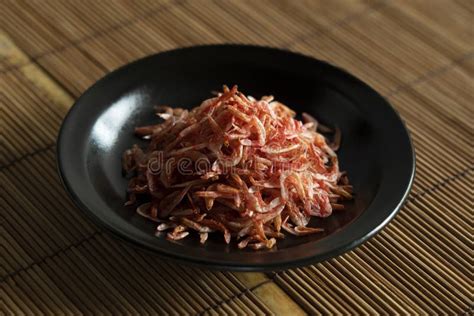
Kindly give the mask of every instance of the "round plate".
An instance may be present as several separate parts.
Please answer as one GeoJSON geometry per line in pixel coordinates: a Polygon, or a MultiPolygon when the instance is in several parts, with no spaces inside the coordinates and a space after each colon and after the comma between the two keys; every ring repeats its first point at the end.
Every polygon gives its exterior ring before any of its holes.
{"type": "Polygon", "coordinates": [[[127,65],[109,74],[88,89],[76,102],[64,120],[59,136],[57,150],[59,170],[65,187],[81,210],[116,235],[136,245],[168,258],[211,268],[239,270],[276,270],[319,262],[347,251],[362,243],[382,228],[395,214],[401,206],[411,187],[415,169],[414,154],[409,136],[400,118],[388,102],[367,85],[341,69],[312,58],[282,50],[253,46],[231,45],[214,45],[179,49],[147,57],[127,65]],[[221,234],[216,234],[204,245],[200,245],[196,234],[176,243],[154,236],[155,224],[136,214],[134,207],[125,207],[127,182],[121,171],[121,157],[123,152],[134,144],[143,142],[134,136],[134,127],[156,122],[153,106],[159,104],[191,108],[210,96],[212,90],[219,90],[223,84],[238,84],[240,91],[258,98],[270,94],[300,113],[304,111],[310,113],[327,125],[340,127],[342,131],[342,144],[338,152],[341,170],[346,170],[355,192],[355,199],[347,203],[345,211],[336,211],[328,218],[311,220],[311,226],[323,227],[326,232],[303,237],[288,236],[278,242],[274,249],[261,251],[239,250],[235,242],[226,245],[221,234]]]}

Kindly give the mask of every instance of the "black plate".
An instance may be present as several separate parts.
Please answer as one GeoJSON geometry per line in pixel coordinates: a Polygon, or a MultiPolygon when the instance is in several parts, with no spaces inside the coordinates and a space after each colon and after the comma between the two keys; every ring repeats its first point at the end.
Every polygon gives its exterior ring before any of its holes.
{"type": "Polygon", "coordinates": [[[118,236],[148,250],[168,258],[212,268],[240,270],[275,270],[318,262],[340,254],[362,243],[382,228],[395,214],[408,194],[414,175],[414,154],[409,136],[400,118],[388,102],[364,83],[340,69],[318,60],[282,50],[261,47],[233,45],[218,45],[185,48],[154,55],[129,64],[109,74],[95,84],[80,97],[65,118],[59,136],[57,149],[59,170],[64,184],[76,204],[88,215],[118,236]],[[153,235],[155,224],[135,214],[134,209],[123,207],[127,183],[121,172],[122,152],[138,141],[133,132],[135,126],[144,125],[154,122],[153,105],[161,104],[191,108],[210,96],[210,91],[219,90],[223,83],[229,85],[238,84],[240,90],[255,97],[271,94],[300,113],[305,110],[330,126],[339,126],[342,130],[343,140],[339,153],[341,170],[346,170],[356,193],[354,201],[347,204],[347,210],[333,213],[328,219],[313,219],[312,224],[326,228],[325,234],[302,237],[290,237],[278,242],[276,248],[268,251],[238,250],[235,244],[226,246],[221,235],[211,238],[203,247],[199,244],[197,236],[187,238],[179,242],[171,242],[153,235]]]}

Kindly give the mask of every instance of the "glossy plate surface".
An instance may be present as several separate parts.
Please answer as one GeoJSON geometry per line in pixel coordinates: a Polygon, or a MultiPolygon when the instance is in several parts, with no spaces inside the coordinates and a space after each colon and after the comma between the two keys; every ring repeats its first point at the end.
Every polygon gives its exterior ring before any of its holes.
{"type": "Polygon", "coordinates": [[[285,51],[263,47],[232,45],[214,45],[180,49],[151,56],[129,64],[109,74],[88,89],[76,102],[64,120],[59,136],[57,149],[59,169],[64,185],[79,208],[101,225],[123,239],[167,258],[211,268],[242,270],[276,270],[318,262],[345,252],[362,243],[382,228],[397,212],[411,187],[415,168],[414,154],[409,136],[400,118],[387,101],[364,83],[338,68],[312,58],[285,51]],[[270,94],[300,113],[304,111],[310,113],[327,125],[340,127],[342,131],[342,145],[338,152],[341,170],[346,170],[356,193],[354,201],[346,203],[346,211],[336,211],[327,219],[313,219],[310,225],[325,228],[324,234],[301,237],[289,237],[279,241],[274,249],[267,251],[239,250],[234,243],[226,246],[220,233],[209,239],[204,246],[200,245],[197,234],[176,243],[154,236],[155,224],[135,214],[134,208],[125,207],[127,180],[121,176],[121,157],[124,150],[141,141],[133,135],[134,127],[156,122],[152,106],[159,104],[191,108],[210,96],[210,91],[219,90],[222,84],[238,84],[241,91],[258,98],[270,94]]]}

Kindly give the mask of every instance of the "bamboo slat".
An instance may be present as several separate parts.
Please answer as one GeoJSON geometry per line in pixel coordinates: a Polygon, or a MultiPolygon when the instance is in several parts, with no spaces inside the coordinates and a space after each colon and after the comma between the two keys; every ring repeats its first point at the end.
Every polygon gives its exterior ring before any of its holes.
{"type": "Polygon", "coordinates": [[[132,2],[121,0],[114,0],[106,2],[100,2],[89,0],[78,3],[74,1],[58,1],[36,2],[7,0],[0,3],[0,27],[9,33],[15,35],[16,44],[23,50],[34,58],[68,46],[73,42],[84,40],[134,22],[141,19],[145,16],[158,13],[171,5],[177,5],[180,1],[165,0],[155,1],[136,1],[132,2]]]}
{"type": "Polygon", "coordinates": [[[1,166],[7,164],[13,160],[21,157],[36,150],[44,148],[54,143],[56,138],[61,121],[66,112],[68,107],[72,104],[72,99],[66,94],[60,90],[55,90],[59,87],[47,77],[38,72],[38,67],[31,65],[27,65],[0,75],[0,86],[5,104],[3,108],[5,143],[5,147],[2,146],[1,166]]]}

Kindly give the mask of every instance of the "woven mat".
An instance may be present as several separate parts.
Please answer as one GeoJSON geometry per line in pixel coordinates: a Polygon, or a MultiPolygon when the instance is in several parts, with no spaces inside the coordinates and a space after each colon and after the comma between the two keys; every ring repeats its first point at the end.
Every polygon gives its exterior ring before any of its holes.
{"type": "Polygon", "coordinates": [[[112,1],[4,1],[0,1],[0,79],[2,144],[0,156],[2,192],[1,202],[0,313],[9,314],[272,314],[469,314],[473,305],[472,256],[473,210],[473,181],[474,25],[474,1],[299,1],[233,1],[175,0],[147,1],[116,0],[112,1]],[[85,89],[106,73],[125,63],[155,52],[196,44],[229,42],[262,44],[289,49],[327,60],[348,70],[377,89],[397,108],[410,129],[417,153],[417,174],[411,195],[400,213],[380,234],[352,252],[320,264],[278,273],[245,273],[213,272],[172,264],[140,252],[112,238],[82,216],[69,200],[58,181],[55,165],[55,139],[62,119],[75,98],[85,89]]]}

